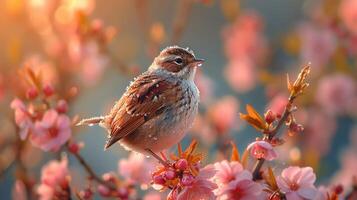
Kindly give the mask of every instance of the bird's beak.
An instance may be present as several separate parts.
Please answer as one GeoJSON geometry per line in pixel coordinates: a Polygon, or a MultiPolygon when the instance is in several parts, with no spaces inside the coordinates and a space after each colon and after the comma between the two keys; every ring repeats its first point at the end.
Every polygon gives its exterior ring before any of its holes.
{"type": "Polygon", "coordinates": [[[194,66],[198,66],[198,67],[202,65],[203,64],[205,60],[203,59],[196,59],[192,61],[192,65],[194,66]]]}

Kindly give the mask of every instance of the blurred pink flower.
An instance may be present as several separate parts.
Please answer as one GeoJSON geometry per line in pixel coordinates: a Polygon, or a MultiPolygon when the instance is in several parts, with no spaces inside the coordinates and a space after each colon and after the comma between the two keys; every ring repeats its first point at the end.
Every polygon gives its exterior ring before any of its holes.
{"type": "Polygon", "coordinates": [[[214,166],[217,171],[214,178],[216,183],[220,186],[227,184],[231,181],[235,180],[237,174],[243,171],[243,169],[242,165],[238,162],[228,162],[227,160],[223,160],[223,161],[215,163],[214,166]]]}
{"type": "Polygon", "coordinates": [[[357,35],[357,1],[353,0],[342,0],[339,7],[339,15],[342,21],[348,30],[352,33],[356,35],[357,35]]]}
{"type": "Polygon", "coordinates": [[[204,74],[203,73],[201,70],[198,70],[195,77],[195,82],[200,92],[200,102],[206,103],[210,101],[212,97],[213,93],[213,83],[211,79],[204,74]]]}
{"type": "Polygon", "coordinates": [[[241,92],[243,93],[253,89],[256,85],[257,79],[257,71],[253,65],[252,61],[248,59],[242,58],[242,59],[230,61],[228,65],[224,70],[224,74],[230,85],[236,92],[241,92]]]}
{"type": "Polygon", "coordinates": [[[329,195],[328,192],[329,192],[327,188],[323,186],[320,186],[318,189],[317,193],[314,199],[312,200],[327,200],[329,199],[329,195]]]}
{"type": "Polygon", "coordinates": [[[65,199],[68,198],[69,192],[68,194],[70,177],[68,167],[68,161],[66,157],[62,157],[61,161],[54,161],[56,160],[51,161],[42,168],[41,173],[41,183],[37,189],[37,193],[39,194],[41,200],[61,199],[65,199]]]}
{"type": "Polygon", "coordinates": [[[275,95],[269,103],[268,102],[267,109],[270,109],[274,114],[279,115],[281,116],[288,102],[288,96],[284,94],[280,93],[276,95],[275,95]]]}
{"type": "Polygon", "coordinates": [[[44,84],[48,84],[51,83],[51,85],[56,85],[58,82],[59,81],[58,72],[55,65],[41,56],[37,54],[35,54],[26,58],[24,64],[25,62],[25,65],[30,67],[36,74],[42,74],[41,79],[44,84]]]}
{"type": "Polygon", "coordinates": [[[318,103],[328,112],[334,114],[339,114],[349,112],[354,106],[357,94],[357,90],[355,81],[350,77],[346,75],[342,74],[332,74],[334,75],[327,76],[323,78],[319,81],[317,90],[315,98],[317,103],[318,103]]]}
{"type": "Polygon", "coordinates": [[[314,185],[315,179],[316,181],[316,176],[313,171],[314,170],[310,167],[305,167],[301,168],[296,166],[291,166],[287,168],[286,168],[282,171],[281,176],[277,176],[277,183],[281,191],[285,192],[287,199],[292,200],[303,200],[308,199],[313,200],[317,193],[317,190],[314,185]]]}
{"type": "Polygon", "coordinates": [[[252,156],[257,159],[262,159],[262,158],[269,161],[273,160],[277,158],[277,154],[272,145],[269,143],[265,141],[259,140],[261,141],[255,141],[248,145],[247,149],[250,150],[252,156]]]}
{"type": "Polygon", "coordinates": [[[20,131],[19,134],[21,139],[24,140],[26,139],[32,129],[33,129],[34,125],[32,121],[31,117],[25,105],[20,99],[16,98],[11,102],[10,108],[11,107],[15,112],[15,122],[19,127],[20,131]]]}
{"type": "Polygon", "coordinates": [[[232,25],[224,30],[223,35],[226,56],[228,57],[229,61],[236,61],[245,58],[250,60],[253,62],[261,61],[265,56],[267,49],[266,41],[262,34],[262,30],[263,24],[261,17],[257,14],[253,12],[246,12],[241,15],[232,25]]]}
{"type": "Polygon", "coordinates": [[[151,192],[147,194],[146,194],[143,199],[144,200],[160,200],[162,199],[160,193],[155,192],[151,192]]]}
{"type": "Polygon", "coordinates": [[[217,136],[216,132],[213,128],[209,122],[206,118],[199,114],[198,113],[194,121],[193,125],[191,129],[192,134],[194,134],[203,139],[201,141],[206,144],[211,144],[216,141],[215,140],[217,136]]]}
{"type": "Polygon", "coordinates": [[[217,188],[216,184],[210,180],[215,175],[216,171],[213,165],[207,165],[207,166],[201,169],[200,170],[198,175],[194,178],[193,183],[188,186],[187,186],[178,194],[177,199],[178,200],[198,199],[203,200],[214,200],[215,198],[215,194],[214,196],[213,190],[217,188]]]}
{"type": "Polygon", "coordinates": [[[341,184],[347,190],[351,189],[353,178],[353,177],[357,177],[357,170],[356,172],[357,166],[357,159],[356,154],[357,156],[357,151],[356,147],[351,146],[353,147],[348,148],[345,152],[343,152],[341,160],[341,166],[340,168],[333,177],[331,182],[335,184],[341,184]]]}
{"type": "Polygon", "coordinates": [[[239,105],[239,103],[235,97],[231,96],[225,96],[218,100],[213,104],[209,106],[208,115],[209,118],[212,124],[218,133],[222,134],[227,133],[237,124],[237,120],[239,105]]]}
{"type": "Polygon", "coordinates": [[[82,65],[82,70],[81,77],[83,81],[86,85],[92,85],[96,83],[100,78],[103,74],[104,70],[109,62],[109,59],[103,54],[101,54],[100,50],[97,44],[93,42],[88,42],[84,47],[84,54],[81,65],[82,65]]]}
{"type": "Polygon", "coordinates": [[[300,55],[303,63],[311,62],[313,67],[320,69],[325,66],[333,55],[335,51],[337,44],[336,39],[332,31],[326,28],[321,27],[317,27],[316,24],[304,23],[299,28],[299,32],[301,40],[301,51],[300,55]]]}
{"type": "Polygon", "coordinates": [[[256,65],[257,65],[264,61],[267,53],[267,47],[265,39],[262,34],[262,22],[260,17],[256,14],[252,12],[248,12],[242,14],[232,25],[224,30],[223,36],[226,55],[228,59],[228,65],[226,68],[224,73],[231,87],[238,92],[247,92],[255,87],[257,79],[257,72],[256,65]]]}
{"type": "Polygon", "coordinates": [[[151,180],[151,173],[155,168],[155,163],[152,159],[148,159],[146,158],[141,154],[136,153],[132,152],[129,156],[128,159],[120,159],[118,165],[118,170],[119,174],[126,178],[128,182],[135,184],[139,183],[140,184],[149,184],[151,180]]]}
{"type": "Polygon", "coordinates": [[[16,180],[12,190],[12,199],[15,200],[27,200],[26,187],[24,183],[20,180],[16,180]]]}
{"type": "Polygon", "coordinates": [[[304,126],[304,138],[303,136],[304,143],[309,149],[313,150],[322,155],[326,155],[330,149],[330,143],[336,131],[337,126],[336,119],[332,116],[320,110],[312,109],[308,111],[306,123],[304,126]]]}
{"type": "Polygon", "coordinates": [[[31,136],[31,141],[33,145],[38,147],[45,151],[58,151],[62,145],[67,142],[71,135],[71,122],[68,116],[64,114],[60,114],[55,110],[52,109],[45,112],[43,116],[41,121],[36,121],[33,133],[31,136]]]}

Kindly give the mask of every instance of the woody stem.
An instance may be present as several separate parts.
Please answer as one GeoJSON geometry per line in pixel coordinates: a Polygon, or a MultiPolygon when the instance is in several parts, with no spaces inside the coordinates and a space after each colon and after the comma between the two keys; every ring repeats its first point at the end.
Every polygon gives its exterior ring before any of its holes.
{"type": "MultiPolygon", "coordinates": [[[[91,178],[100,184],[104,185],[110,189],[112,190],[116,190],[116,189],[115,185],[112,184],[103,180],[103,179],[98,176],[87,162],[79,153],[71,152],[73,151],[68,150],[68,152],[69,152],[74,156],[87,172],[88,173],[90,178],[91,178]]],[[[67,148],[68,149],[68,145],[67,148]]]]}
{"type": "MultiPolygon", "coordinates": [[[[281,128],[288,118],[291,113],[291,109],[294,99],[295,101],[296,96],[290,95],[289,98],[287,105],[286,105],[283,113],[277,124],[273,130],[268,134],[264,137],[269,141],[271,141],[278,133],[281,128]]],[[[266,160],[262,158],[257,160],[254,166],[252,174],[253,176],[253,180],[257,180],[261,179],[260,171],[265,161],[266,160]]]]}

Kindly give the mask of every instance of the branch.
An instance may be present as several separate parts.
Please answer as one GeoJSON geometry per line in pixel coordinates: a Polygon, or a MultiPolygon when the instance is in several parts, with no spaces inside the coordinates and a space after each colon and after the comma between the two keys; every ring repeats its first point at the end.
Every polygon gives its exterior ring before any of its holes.
{"type": "MultiPolygon", "coordinates": [[[[286,106],[285,107],[283,114],[275,128],[273,129],[267,137],[266,139],[267,139],[270,141],[276,136],[283,125],[291,113],[291,108],[296,96],[295,96],[291,94],[289,98],[289,100],[286,106]]],[[[265,161],[265,159],[258,159],[258,160],[255,165],[252,173],[253,177],[253,180],[257,180],[261,178],[260,174],[260,170],[263,165],[265,161]]]]}
{"type": "Polygon", "coordinates": [[[68,152],[70,152],[79,162],[87,172],[88,173],[90,178],[91,178],[100,184],[104,185],[110,189],[112,190],[116,190],[116,186],[110,183],[105,181],[94,172],[94,171],[81,155],[78,153],[73,152],[68,149],[68,145],[67,148],[68,152]]]}
{"type": "MultiPolygon", "coordinates": [[[[303,93],[303,92],[309,85],[306,81],[308,74],[309,76],[310,70],[310,64],[308,64],[301,70],[297,78],[294,83],[291,83],[287,74],[287,83],[288,89],[290,92],[290,94],[287,105],[286,105],[283,113],[282,116],[273,130],[267,134],[266,133],[263,139],[264,139],[268,141],[272,141],[279,131],[290,115],[292,111],[292,106],[294,101],[297,96],[303,93]]],[[[260,170],[263,165],[265,160],[263,159],[259,159],[256,163],[253,170],[253,180],[257,180],[261,178],[260,174],[260,170]]]]}

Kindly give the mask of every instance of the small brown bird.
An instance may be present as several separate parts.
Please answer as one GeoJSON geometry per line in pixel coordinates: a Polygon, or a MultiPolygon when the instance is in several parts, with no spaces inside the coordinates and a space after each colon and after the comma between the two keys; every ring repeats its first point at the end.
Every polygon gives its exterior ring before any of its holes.
{"type": "Polygon", "coordinates": [[[126,91],[120,99],[106,116],[84,119],[76,125],[89,125],[98,124],[108,130],[108,139],[104,149],[107,149],[117,141],[127,149],[145,154],[148,153],[159,152],[172,146],[180,141],[191,126],[198,110],[199,92],[194,82],[194,78],[197,66],[202,66],[203,59],[197,59],[191,50],[175,46],[164,48],[150,66],[147,71],[137,77],[129,86],[126,91]]]}

